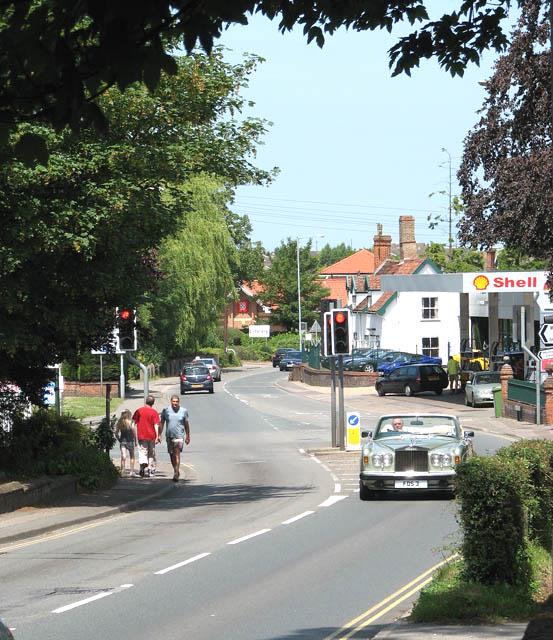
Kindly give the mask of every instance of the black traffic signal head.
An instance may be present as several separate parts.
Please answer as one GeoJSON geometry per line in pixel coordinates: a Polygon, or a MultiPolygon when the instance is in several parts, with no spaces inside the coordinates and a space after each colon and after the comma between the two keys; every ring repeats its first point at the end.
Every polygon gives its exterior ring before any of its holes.
{"type": "Polygon", "coordinates": [[[137,349],[136,340],[136,312],[134,309],[127,307],[121,307],[117,309],[117,325],[118,345],[119,351],[133,351],[137,349]]]}
{"type": "Polygon", "coordinates": [[[332,355],[351,354],[351,331],[352,329],[351,324],[350,309],[334,309],[332,312],[332,321],[331,325],[332,335],[332,355]]]}

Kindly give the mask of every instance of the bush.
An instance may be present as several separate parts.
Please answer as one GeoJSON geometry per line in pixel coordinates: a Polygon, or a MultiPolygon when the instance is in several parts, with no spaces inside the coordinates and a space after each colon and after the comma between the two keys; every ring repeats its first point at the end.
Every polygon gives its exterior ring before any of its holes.
{"type": "Polygon", "coordinates": [[[99,440],[96,435],[78,421],[70,416],[57,416],[54,412],[47,409],[41,409],[28,418],[17,417],[14,421],[12,429],[3,440],[0,447],[0,457],[2,468],[15,476],[34,477],[45,474],[54,475],[70,474],[75,476],[80,486],[89,489],[110,487],[119,475],[107,452],[99,449],[98,442],[105,446],[104,440],[99,440]]]}
{"type": "Polygon", "coordinates": [[[476,456],[459,465],[457,473],[457,494],[460,504],[458,519],[463,532],[462,552],[465,564],[464,580],[487,584],[504,583],[523,586],[529,585],[528,525],[527,515],[531,489],[528,465],[525,460],[476,456]]]}
{"type": "Polygon", "coordinates": [[[500,459],[505,460],[524,459],[528,465],[530,477],[530,481],[532,485],[531,494],[528,500],[528,522],[530,538],[542,545],[546,549],[550,549],[552,542],[553,512],[553,442],[544,440],[521,440],[508,447],[501,449],[497,454],[500,459]]]}

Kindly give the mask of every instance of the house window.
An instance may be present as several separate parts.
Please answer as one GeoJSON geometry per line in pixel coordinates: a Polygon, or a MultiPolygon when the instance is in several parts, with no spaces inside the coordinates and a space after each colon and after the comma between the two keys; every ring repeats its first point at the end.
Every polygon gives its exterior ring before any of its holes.
{"type": "Polygon", "coordinates": [[[438,297],[422,297],[422,320],[431,320],[438,319],[438,297]]]}
{"type": "Polygon", "coordinates": [[[428,356],[435,357],[439,357],[439,337],[430,337],[428,338],[422,338],[422,354],[428,356]]]}

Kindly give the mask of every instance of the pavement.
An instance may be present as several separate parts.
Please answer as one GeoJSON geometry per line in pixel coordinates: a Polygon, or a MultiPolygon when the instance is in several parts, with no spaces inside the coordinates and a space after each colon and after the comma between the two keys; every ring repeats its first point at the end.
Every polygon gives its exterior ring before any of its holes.
{"type": "MultiPolygon", "coordinates": [[[[169,463],[160,462],[155,476],[151,478],[120,478],[114,486],[105,490],[57,498],[53,494],[47,502],[0,514],[0,555],[11,544],[42,535],[49,534],[128,511],[139,510],[141,506],[172,491],[176,485],[172,482],[172,469],[169,463]]],[[[481,625],[473,626],[412,624],[403,619],[380,631],[375,637],[379,640],[489,640],[493,639],[510,640],[521,640],[527,623],[514,623],[499,625],[481,625]]],[[[553,427],[532,425],[505,418],[482,418],[483,430],[516,439],[523,438],[540,438],[553,439],[553,427]]],[[[329,389],[324,387],[313,387],[287,380],[279,380],[278,385],[289,393],[308,394],[312,397],[330,395],[329,389]]],[[[150,381],[150,391],[156,398],[158,406],[169,399],[170,390],[175,384],[175,377],[150,381]]],[[[368,396],[377,395],[372,388],[345,388],[344,393],[349,408],[360,407],[368,396]]],[[[142,392],[137,388],[119,405],[118,412],[127,409],[134,410],[143,403],[142,392]]],[[[462,404],[461,394],[454,402],[462,404]]],[[[0,479],[0,489],[7,484],[0,479]]],[[[254,368],[254,364],[243,368],[254,368]]]]}

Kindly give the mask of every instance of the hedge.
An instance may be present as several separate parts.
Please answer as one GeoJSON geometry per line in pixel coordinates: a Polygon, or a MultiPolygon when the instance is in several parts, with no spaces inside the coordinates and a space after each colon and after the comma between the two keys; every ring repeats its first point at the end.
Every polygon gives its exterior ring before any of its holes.
{"type": "Polygon", "coordinates": [[[465,580],[488,584],[505,583],[524,586],[529,584],[530,575],[528,537],[528,506],[532,491],[529,466],[524,459],[494,456],[488,457],[475,456],[459,465],[457,472],[456,489],[460,504],[458,518],[463,533],[462,552],[465,564],[465,580]]]}
{"type": "Polygon", "coordinates": [[[530,538],[543,546],[547,550],[551,549],[552,541],[553,515],[553,441],[541,440],[521,440],[508,447],[499,450],[497,454],[500,459],[504,461],[516,459],[523,459],[528,465],[532,488],[528,501],[528,521],[530,538]]]}

